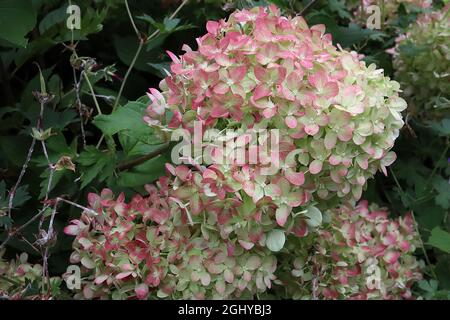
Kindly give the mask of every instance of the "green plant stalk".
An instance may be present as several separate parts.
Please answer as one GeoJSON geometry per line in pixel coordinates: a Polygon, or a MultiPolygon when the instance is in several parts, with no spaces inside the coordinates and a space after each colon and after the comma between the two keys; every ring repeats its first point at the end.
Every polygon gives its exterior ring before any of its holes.
{"type": "MultiPolygon", "coordinates": [[[[131,12],[127,0],[124,0],[127,11],[129,17],[133,28],[139,40],[139,45],[137,50],[124,77],[117,96],[113,105],[112,112],[114,112],[118,105],[124,89],[129,77],[140,54],[142,50],[144,45],[159,34],[159,30],[155,30],[150,36],[145,39],[142,37],[135,23],[131,12]]],[[[170,20],[174,18],[182,8],[189,0],[184,0],[172,14],[170,17],[170,20]]],[[[98,150],[104,138],[103,133],[96,146],[98,150]]]]}
{"type": "MultiPolygon", "coordinates": [[[[425,187],[425,188],[430,184],[432,179],[436,173],[437,169],[438,169],[438,165],[435,165],[432,171],[432,172],[426,182],[425,187]]],[[[440,156],[437,162],[437,164],[444,158],[448,151],[450,146],[448,139],[447,140],[447,145],[446,147],[440,156]]],[[[450,13],[450,10],[449,11],[450,13]]]]}
{"type": "Polygon", "coordinates": [[[92,85],[89,79],[89,78],[85,72],[82,72],[85,79],[88,85],[97,110],[98,114],[102,115],[102,111],[101,110],[98,102],[92,85]]]}
{"type": "MultiPolygon", "coordinates": [[[[404,206],[410,209],[411,209],[411,213],[414,223],[414,227],[416,232],[419,236],[419,240],[421,248],[423,252],[426,262],[429,267],[432,274],[435,279],[437,279],[437,276],[434,270],[427,253],[423,242],[422,237],[418,228],[417,222],[415,218],[414,210],[413,210],[405,203],[402,201],[404,206]]],[[[406,195],[405,194],[391,166],[390,170],[393,176],[395,182],[401,194],[403,200],[403,195],[406,195]]]]}

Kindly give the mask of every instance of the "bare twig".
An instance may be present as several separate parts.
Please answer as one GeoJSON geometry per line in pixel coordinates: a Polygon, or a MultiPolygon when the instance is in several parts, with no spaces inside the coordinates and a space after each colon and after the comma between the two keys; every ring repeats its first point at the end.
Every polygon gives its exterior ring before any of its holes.
{"type": "Polygon", "coordinates": [[[36,138],[35,140],[34,136],[32,142],[28,151],[27,157],[22,167],[22,169],[16,182],[14,186],[11,190],[9,195],[8,208],[7,213],[8,211],[8,217],[11,218],[11,213],[13,205],[15,194],[25,174],[27,168],[32,156],[36,142],[36,138]]]}
{"type": "Polygon", "coordinates": [[[21,226],[16,229],[9,232],[7,237],[6,238],[0,246],[0,251],[4,248],[9,241],[17,234],[19,233],[33,222],[44,214],[46,210],[51,206],[49,205],[45,205],[38,213],[25,223],[21,226]]]}
{"type": "Polygon", "coordinates": [[[86,136],[84,126],[84,121],[80,93],[81,82],[82,76],[78,81],[75,68],[73,67],[74,86],[75,90],[77,107],[81,121],[80,122],[81,132],[83,144],[83,148],[86,148],[86,136]]]}
{"type": "MultiPolygon", "coordinates": [[[[11,213],[13,205],[15,194],[26,172],[28,165],[31,160],[31,157],[33,153],[36,142],[36,137],[33,136],[33,139],[27,154],[27,157],[22,167],[22,169],[16,182],[14,186],[11,190],[9,195],[8,208],[7,213],[8,211],[8,217],[11,218],[11,213]]],[[[44,87],[43,92],[45,96],[38,97],[40,104],[40,110],[36,125],[37,129],[41,129],[43,121],[43,117],[45,105],[47,103],[51,100],[45,91],[44,87]]]]}
{"type": "Polygon", "coordinates": [[[148,160],[153,158],[159,155],[163,152],[169,148],[169,144],[167,143],[160,148],[150,153],[133,160],[129,162],[118,165],[117,171],[118,169],[119,173],[120,171],[124,171],[132,168],[138,165],[143,163],[148,160]]]}
{"type": "MultiPolygon", "coordinates": [[[[129,8],[128,1],[124,0],[125,4],[129,18],[132,24],[134,30],[138,38],[139,42],[139,46],[127,71],[123,80],[113,107],[113,112],[118,105],[129,76],[137,60],[144,45],[159,34],[159,29],[154,31],[149,37],[142,36],[141,32],[137,28],[135,23],[131,12],[129,8]]],[[[169,18],[173,19],[187,3],[190,0],[184,0],[172,14],[169,18]]]]}
{"type": "Polygon", "coordinates": [[[83,206],[76,203],[60,197],[59,196],[56,200],[59,202],[63,202],[75,207],[91,213],[95,215],[98,215],[96,214],[98,213],[93,210],[83,206]]]}
{"type": "Polygon", "coordinates": [[[317,1],[318,0],[311,0],[302,10],[299,14],[299,15],[303,16],[317,1]]]}

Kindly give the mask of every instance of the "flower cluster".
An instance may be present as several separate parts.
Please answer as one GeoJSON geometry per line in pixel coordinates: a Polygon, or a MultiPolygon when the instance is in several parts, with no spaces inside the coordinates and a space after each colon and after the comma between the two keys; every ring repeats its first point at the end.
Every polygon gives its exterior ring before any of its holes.
{"type": "Polygon", "coordinates": [[[28,254],[23,253],[15,259],[10,261],[3,260],[4,251],[0,253],[0,298],[5,297],[9,299],[23,299],[28,287],[34,282],[39,283],[41,282],[43,272],[41,264],[32,264],[28,262],[28,254]]]}
{"type": "MultiPolygon", "coordinates": [[[[261,173],[262,165],[241,165],[232,159],[225,164],[216,162],[203,173],[204,180],[210,180],[211,192],[223,200],[226,191],[235,192],[242,190],[256,204],[266,200],[265,211],[275,207],[279,226],[284,226],[300,206],[318,202],[331,207],[344,200],[358,200],[367,181],[378,170],[383,170],[395,160],[395,154],[390,151],[403,125],[401,113],[406,107],[405,101],[398,96],[399,84],[386,77],[374,65],[366,66],[355,52],[348,52],[334,46],[323,24],[309,28],[302,17],[289,18],[281,16],[277,8],[273,6],[267,8],[260,7],[235,12],[226,20],[207,22],[207,35],[197,39],[198,51],[184,46],[185,54],[179,57],[169,52],[172,61],[171,74],[160,83],[161,92],[151,88],[149,94],[151,101],[145,120],[152,126],[166,131],[182,128],[188,132],[194,131],[194,121],[201,122],[204,134],[203,140],[207,141],[208,129],[225,130],[278,130],[280,138],[279,150],[269,153],[267,159],[276,170],[267,176],[261,173]]],[[[249,150],[253,147],[248,139],[242,138],[240,143],[249,150]]]]}
{"type": "Polygon", "coordinates": [[[188,219],[177,201],[173,199],[164,186],[166,179],[162,178],[158,184],[159,188],[148,186],[149,195],[145,197],[136,195],[129,203],[125,203],[123,193],[114,199],[111,191],[105,188],[100,195],[89,194],[90,211],[85,211],[79,220],[73,220],[64,233],[77,236],[74,245],[75,250],[71,256],[71,263],[80,263],[83,267],[83,289],[77,296],[86,299],[100,298],[127,299],[173,298],[184,299],[218,299],[242,297],[250,298],[258,292],[263,292],[270,287],[275,279],[276,259],[270,255],[270,251],[262,247],[255,247],[251,252],[244,249],[233,240],[223,241],[216,232],[201,224],[189,225],[188,219]]]}
{"type": "Polygon", "coordinates": [[[329,212],[328,222],[323,225],[318,233],[311,235],[308,242],[300,242],[296,240],[288,244],[287,249],[292,250],[291,263],[283,267],[284,274],[279,277],[289,289],[290,296],[295,298],[346,299],[407,299],[412,298],[411,286],[416,281],[421,279],[418,262],[412,254],[418,244],[418,235],[415,231],[414,221],[410,215],[393,220],[388,218],[388,212],[375,206],[368,207],[367,201],[361,201],[356,207],[344,206],[329,212]]]}
{"type": "Polygon", "coordinates": [[[362,16],[361,7],[366,17],[374,12],[369,10],[369,8],[374,5],[379,7],[382,12],[383,16],[388,22],[392,22],[398,16],[399,8],[402,4],[408,12],[416,9],[427,9],[431,8],[433,3],[432,0],[371,0],[355,1],[351,0],[350,2],[353,6],[357,8],[354,13],[356,20],[362,16]]]}
{"type": "Polygon", "coordinates": [[[449,79],[450,75],[450,5],[447,6],[441,10],[426,14],[420,15],[415,23],[410,26],[406,34],[398,38],[396,47],[394,51],[394,65],[396,69],[396,77],[402,84],[406,97],[415,111],[419,113],[426,108],[440,106],[448,108],[450,105],[450,83],[449,79]]]}

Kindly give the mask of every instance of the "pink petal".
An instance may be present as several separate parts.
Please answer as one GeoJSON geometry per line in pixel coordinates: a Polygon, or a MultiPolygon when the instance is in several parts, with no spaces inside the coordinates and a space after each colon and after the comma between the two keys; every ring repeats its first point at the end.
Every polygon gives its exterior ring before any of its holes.
{"type": "Polygon", "coordinates": [[[244,249],[249,250],[253,248],[254,244],[254,243],[246,241],[240,240],[239,239],[239,243],[244,249]]]}
{"type": "Polygon", "coordinates": [[[228,110],[221,105],[216,104],[211,110],[211,117],[215,118],[219,118],[226,117],[228,114],[228,110]]]}
{"type": "Polygon", "coordinates": [[[222,95],[228,92],[230,87],[229,86],[229,85],[223,82],[219,82],[213,89],[214,93],[222,95]]]}
{"type": "Polygon", "coordinates": [[[320,129],[318,125],[316,124],[309,124],[305,126],[304,130],[307,134],[312,136],[316,134],[319,130],[320,129]]]}
{"type": "Polygon", "coordinates": [[[260,66],[255,66],[253,72],[254,70],[254,74],[256,78],[256,79],[262,82],[265,82],[266,69],[260,66]]]}
{"type": "Polygon", "coordinates": [[[263,111],[263,113],[264,117],[268,119],[268,118],[272,118],[276,113],[276,108],[268,108],[263,111]]]}
{"type": "Polygon", "coordinates": [[[76,225],[69,225],[64,228],[64,233],[68,235],[76,236],[77,235],[79,231],[79,227],[76,225]]]}
{"type": "Polygon", "coordinates": [[[291,210],[285,205],[283,205],[277,209],[276,212],[276,220],[279,226],[284,226],[286,222],[291,210]]]}
{"type": "Polygon", "coordinates": [[[242,81],[245,76],[247,72],[247,68],[244,64],[243,66],[236,67],[231,69],[229,72],[230,78],[236,83],[242,81]]]}
{"type": "Polygon", "coordinates": [[[167,50],[166,52],[174,63],[180,63],[180,61],[178,57],[173,53],[172,52],[167,50]]]}
{"type": "Polygon", "coordinates": [[[328,150],[331,150],[336,144],[337,139],[337,135],[336,133],[332,131],[328,131],[326,134],[324,141],[325,148],[328,150]]]}
{"type": "Polygon", "coordinates": [[[149,292],[149,288],[147,284],[140,284],[135,287],[135,291],[136,295],[139,300],[143,300],[146,299],[149,292]]]}
{"type": "Polygon", "coordinates": [[[208,33],[210,33],[214,35],[216,35],[220,26],[220,24],[216,21],[208,21],[206,25],[206,30],[207,28],[208,33]]]}
{"type": "Polygon", "coordinates": [[[327,82],[324,88],[323,94],[324,94],[326,98],[331,98],[337,96],[339,92],[339,88],[337,84],[334,82],[327,82]]]}
{"type": "Polygon", "coordinates": [[[267,88],[267,87],[263,85],[260,85],[256,87],[253,94],[253,98],[255,101],[265,97],[267,97],[271,95],[271,90],[267,88]]]}
{"type": "Polygon", "coordinates": [[[287,116],[285,119],[285,123],[289,128],[293,129],[297,127],[297,119],[293,116],[287,116]]]}
{"type": "Polygon", "coordinates": [[[304,184],[305,179],[304,174],[303,172],[296,172],[292,170],[287,170],[286,175],[286,179],[291,183],[296,186],[300,186],[304,184]]]}
{"type": "Polygon", "coordinates": [[[396,251],[389,251],[387,252],[386,252],[383,258],[386,262],[392,264],[396,262],[397,262],[398,258],[400,257],[400,253],[396,251]]]}
{"type": "Polygon", "coordinates": [[[310,163],[309,168],[311,174],[317,174],[321,172],[323,164],[322,161],[318,160],[315,160],[310,163]]]}

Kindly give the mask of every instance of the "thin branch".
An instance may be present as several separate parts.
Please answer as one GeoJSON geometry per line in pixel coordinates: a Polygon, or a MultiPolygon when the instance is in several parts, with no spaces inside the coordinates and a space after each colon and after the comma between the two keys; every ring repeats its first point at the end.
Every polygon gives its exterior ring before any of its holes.
{"type": "Polygon", "coordinates": [[[8,208],[8,217],[11,218],[11,213],[13,205],[15,194],[25,174],[27,168],[32,156],[36,142],[36,138],[35,140],[34,136],[32,142],[28,151],[27,157],[23,165],[22,169],[16,182],[14,186],[11,190],[9,195],[8,208]]]}
{"type": "Polygon", "coordinates": [[[426,262],[429,267],[432,274],[435,279],[437,279],[437,276],[431,263],[425,248],[421,235],[419,231],[417,221],[416,223],[415,215],[413,210],[411,210],[411,214],[414,222],[414,226],[415,230],[419,237],[418,236],[420,244],[420,245],[424,255],[426,262]]]}
{"type": "Polygon", "coordinates": [[[153,158],[159,155],[168,149],[170,145],[171,144],[167,143],[160,148],[150,153],[138,158],[126,163],[120,164],[117,169],[119,172],[127,170],[132,168],[143,163],[148,160],[153,158]]]}
{"type": "MultiPolygon", "coordinates": [[[[114,103],[112,110],[113,113],[118,105],[126,84],[130,75],[139,56],[142,50],[144,45],[159,34],[159,29],[155,30],[151,35],[147,37],[143,37],[136,26],[131,12],[128,5],[128,1],[125,0],[125,3],[127,10],[128,15],[139,41],[139,45],[130,65],[126,72],[126,73],[119,89],[119,91],[114,103]]],[[[173,19],[188,2],[190,0],[184,0],[178,7],[171,15],[169,18],[173,19]]],[[[103,133],[96,146],[97,150],[99,148],[104,139],[103,133]]]]}
{"type": "Polygon", "coordinates": [[[91,213],[95,215],[98,213],[93,210],[83,206],[76,203],[63,198],[58,197],[57,199],[58,203],[60,201],[68,204],[75,207],[91,213]]]}
{"type": "MultiPolygon", "coordinates": [[[[48,155],[47,149],[45,143],[42,139],[41,143],[44,154],[47,161],[47,164],[50,170],[49,177],[46,189],[46,195],[45,193],[44,203],[48,201],[50,191],[54,174],[55,170],[55,166],[52,164],[48,155]]],[[[43,216],[42,215],[39,225],[38,229],[41,230],[45,217],[43,216]]]]}
{"type": "Polygon", "coordinates": [[[77,107],[81,121],[80,122],[81,131],[83,144],[83,148],[86,148],[87,143],[86,142],[86,137],[84,125],[84,120],[83,116],[82,105],[80,95],[80,89],[81,81],[82,77],[80,75],[80,79],[78,81],[75,68],[73,67],[74,86],[75,90],[77,107]]]}
{"type": "Polygon", "coordinates": [[[139,39],[141,38],[141,35],[135,23],[131,12],[129,7],[128,2],[129,1],[125,0],[125,4],[128,15],[132,24],[132,26],[136,34],[139,39]]]}
{"type": "Polygon", "coordinates": [[[128,79],[140,54],[145,43],[143,39],[140,39],[138,48],[135,54],[125,75],[120,88],[119,91],[118,95],[114,103],[112,110],[113,113],[117,107],[128,79]]]}
{"type": "MultiPolygon", "coordinates": [[[[112,110],[114,111],[118,105],[129,76],[135,64],[144,45],[159,34],[159,29],[154,31],[149,37],[145,38],[141,34],[137,28],[135,23],[131,12],[128,5],[128,1],[125,0],[125,3],[127,10],[128,15],[137,36],[139,41],[139,45],[137,50],[129,67],[123,80],[116,99],[112,110]]],[[[169,18],[173,19],[187,3],[190,0],[184,0],[172,14],[169,18]]]]}
{"type": "Polygon", "coordinates": [[[85,79],[91,92],[91,95],[94,101],[94,103],[96,107],[98,114],[102,115],[102,111],[101,110],[95,94],[95,92],[89,78],[84,70],[81,73],[82,75],[85,79]]]}
{"type": "Polygon", "coordinates": [[[51,206],[49,205],[45,205],[39,212],[24,224],[18,228],[14,230],[9,232],[7,237],[0,246],[0,251],[4,248],[9,241],[17,234],[19,233],[37,219],[51,206]]]}
{"type": "Polygon", "coordinates": [[[302,10],[299,14],[299,15],[303,16],[317,1],[318,0],[313,0],[309,2],[302,10]]]}
{"type": "MultiPolygon", "coordinates": [[[[26,172],[28,165],[31,160],[31,157],[33,153],[36,142],[36,137],[33,136],[32,142],[28,151],[27,157],[17,180],[14,186],[11,190],[9,195],[8,208],[7,213],[8,211],[8,216],[11,220],[11,213],[13,205],[15,194],[26,172]]],[[[37,121],[36,125],[37,129],[41,129],[42,126],[45,104],[51,100],[45,99],[47,98],[40,97],[40,112],[37,121]]]]}
{"type": "Polygon", "coordinates": [[[414,225],[415,230],[418,235],[419,240],[421,248],[425,257],[426,262],[429,267],[431,272],[433,275],[436,280],[437,278],[432,265],[427,254],[424,244],[422,240],[422,237],[418,228],[418,225],[416,221],[414,211],[410,208],[409,208],[408,204],[404,203],[403,198],[404,195],[406,195],[397,178],[394,171],[393,170],[391,166],[390,170],[393,176],[395,182],[402,196],[401,202],[402,201],[404,206],[411,209],[411,214],[413,219],[414,225]]]}

